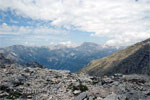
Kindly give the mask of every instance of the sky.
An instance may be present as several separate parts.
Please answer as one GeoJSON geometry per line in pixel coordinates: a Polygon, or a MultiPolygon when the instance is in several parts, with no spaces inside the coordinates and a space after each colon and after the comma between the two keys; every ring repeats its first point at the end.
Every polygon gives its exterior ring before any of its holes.
{"type": "Polygon", "coordinates": [[[0,0],[0,47],[4,47],[12,45],[22,45],[39,46],[43,46],[53,44],[57,44],[61,43],[66,44],[78,44],[84,42],[94,42],[100,44],[120,46],[124,46],[131,45],[137,42],[150,38],[150,0],[0,0]]]}

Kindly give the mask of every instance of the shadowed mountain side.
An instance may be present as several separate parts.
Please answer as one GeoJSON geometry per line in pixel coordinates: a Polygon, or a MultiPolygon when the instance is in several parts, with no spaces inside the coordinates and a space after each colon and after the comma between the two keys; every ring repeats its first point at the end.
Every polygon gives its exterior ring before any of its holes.
{"type": "Polygon", "coordinates": [[[127,48],[116,53],[114,53],[110,56],[97,60],[95,60],[88,64],[88,66],[80,70],[80,72],[87,73],[90,75],[102,76],[105,75],[111,75],[115,73],[132,74],[134,73],[139,74],[145,74],[150,75],[150,39],[148,39],[146,40],[138,43],[132,46],[128,47],[127,48]]]}

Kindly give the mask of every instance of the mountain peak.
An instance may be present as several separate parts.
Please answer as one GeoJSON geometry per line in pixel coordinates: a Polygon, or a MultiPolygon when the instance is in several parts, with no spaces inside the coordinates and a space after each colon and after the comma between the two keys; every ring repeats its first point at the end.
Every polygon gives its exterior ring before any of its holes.
{"type": "Polygon", "coordinates": [[[98,46],[98,44],[91,42],[84,42],[80,45],[83,46],[98,46]]]}

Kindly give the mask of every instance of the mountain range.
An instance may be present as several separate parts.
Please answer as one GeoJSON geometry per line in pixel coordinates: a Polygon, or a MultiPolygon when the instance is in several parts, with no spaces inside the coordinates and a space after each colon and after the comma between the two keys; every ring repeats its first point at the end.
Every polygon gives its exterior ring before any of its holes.
{"type": "Polygon", "coordinates": [[[6,58],[11,59],[19,64],[24,65],[27,63],[33,62],[37,62],[47,67],[52,69],[63,70],[70,70],[71,72],[75,72],[79,70],[88,64],[90,61],[111,55],[111,54],[124,48],[124,47],[111,46],[101,45],[94,43],[89,42],[85,42],[78,46],[73,47],[75,46],[56,45],[45,46],[39,47],[30,46],[16,45],[10,46],[5,48],[1,48],[0,50],[6,58]]]}
{"type": "Polygon", "coordinates": [[[87,73],[87,74],[96,76],[113,75],[114,73],[131,74],[143,74],[150,75],[150,38],[146,40],[135,44],[126,48],[127,49],[122,50],[112,54],[111,56],[105,57],[101,59],[95,60],[94,60],[88,64],[88,66],[80,70],[80,72],[87,73]]]}
{"type": "MultiPolygon", "coordinates": [[[[150,100],[150,77],[146,75],[141,75],[133,74],[127,75],[119,74],[115,74],[108,77],[107,76],[103,77],[94,76],[90,76],[86,74],[82,74],[72,73],[70,71],[49,69],[36,62],[27,63],[25,66],[19,65],[10,60],[12,59],[5,58],[1,52],[0,54],[0,100],[150,100]]],[[[147,63],[145,59],[144,61],[146,63],[147,63]]]]}

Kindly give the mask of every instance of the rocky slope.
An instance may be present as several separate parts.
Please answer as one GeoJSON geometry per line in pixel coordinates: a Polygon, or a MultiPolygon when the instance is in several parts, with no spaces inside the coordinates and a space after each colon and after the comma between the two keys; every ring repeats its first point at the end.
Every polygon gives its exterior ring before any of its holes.
{"type": "Polygon", "coordinates": [[[136,75],[126,75],[116,74],[112,76],[108,77],[94,77],[82,74],[80,74],[70,73],[69,71],[61,70],[53,70],[45,68],[40,65],[39,68],[37,63],[31,63],[26,67],[15,64],[11,64],[7,63],[7,64],[0,65],[0,99],[16,99],[23,100],[21,99],[36,100],[150,100],[150,79],[148,76],[136,75]]]}
{"type": "Polygon", "coordinates": [[[109,55],[121,49],[123,47],[114,47],[106,46],[104,47],[100,45],[93,43],[86,42],[76,47],[69,47],[61,45],[53,45],[46,47],[31,47],[19,45],[16,45],[5,48],[0,49],[7,58],[13,59],[19,64],[23,65],[29,62],[37,62],[47,67],[52,69],[69,70],[72,72],[75,72],[80,69],[87,65],[89,62],[95,59],[98,59],[109,55]]]}
{"type": "Polygon", "coordinates": [[[139,74],[145,74],[150,75],[150,38],[142,42],[140,42],[132,46],[128,47],[127,48],[116,53],[113,53],[111,56],[105,57],[101,59],[92,61],[93,62],[89,63],[87,67],[83,68],[80,72],[88,73],[90,75],[102,76],[105,75],[111,75],[115,73],[132,74],[134,73],[139,74]]]}

